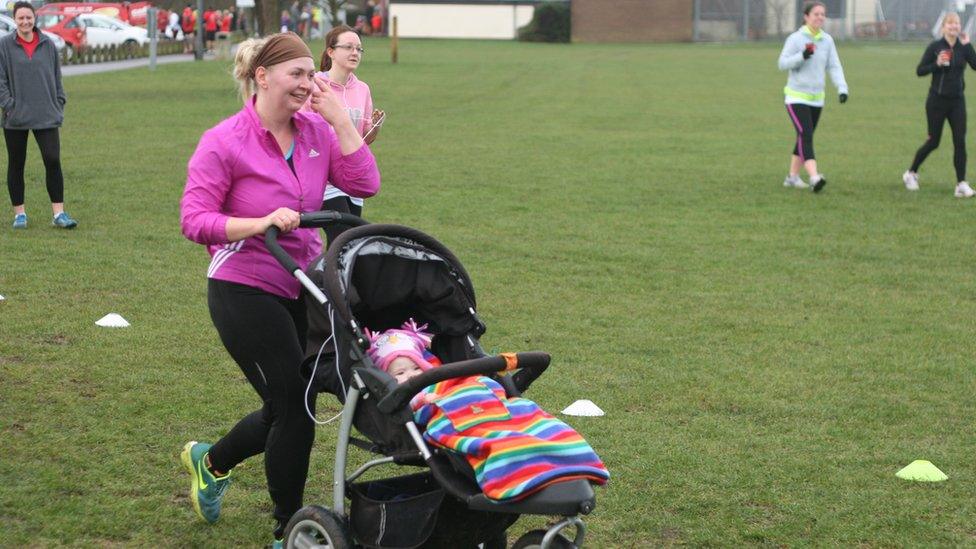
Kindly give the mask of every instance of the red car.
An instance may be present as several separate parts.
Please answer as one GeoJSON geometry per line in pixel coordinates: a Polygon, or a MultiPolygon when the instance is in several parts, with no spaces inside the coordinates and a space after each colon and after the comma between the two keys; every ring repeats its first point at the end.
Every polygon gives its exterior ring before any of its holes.
{"type": "MultiPolygon", "coordinates": [[[[46,4],[37,9],[38,20],[43,15],[91,13],[96,13],[116,18],[134,26],[146,27],[148,8],[152,7],[152,3],[145,1],[117,3],[83,2],[58,2],[46,4]]],[[[157,27],[160,32],[164,32],[168,23],[169,11],[160,9],[157,13],[157,27]]]]}
{"type": "Polygon", "coordinates": [[[57,35],[64,39],[68,53],[69,59],[76,52],[84,48],[86,44],[86,35],[84,26],[77,19],[77,14],[55,13],[50,13],[41,14],[39,9],[36,18],[36,23],[39,28],[57,35]]]}

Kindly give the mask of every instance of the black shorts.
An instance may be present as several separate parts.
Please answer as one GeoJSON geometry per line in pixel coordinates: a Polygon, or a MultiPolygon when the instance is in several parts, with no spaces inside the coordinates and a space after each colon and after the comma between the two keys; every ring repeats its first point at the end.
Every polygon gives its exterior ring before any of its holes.
{"type": "Polygon", "coordinates": [[[205,31],[205,39],[208,41],[214,41],[215,39],[216,31],[205,31]]]}

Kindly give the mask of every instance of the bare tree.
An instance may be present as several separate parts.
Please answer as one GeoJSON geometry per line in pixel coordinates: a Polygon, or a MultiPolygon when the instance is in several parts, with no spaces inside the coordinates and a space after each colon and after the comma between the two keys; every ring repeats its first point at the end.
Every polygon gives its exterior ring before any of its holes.
{"type": "Polygon", "coordinates": [[[265,36],[277,32],[280,27],[280,9],[279,0],[255,0],[255,7],[258,17],[259,30],[257,29],[260,35],[265,36]]]}
{"type": "Polygon", "coordinates": [[[326,0],[328,14],[333,27],[341,24],[345,24],[345,21],[340,21],[339,11],[347,4],[348,0],[326,0]]]}

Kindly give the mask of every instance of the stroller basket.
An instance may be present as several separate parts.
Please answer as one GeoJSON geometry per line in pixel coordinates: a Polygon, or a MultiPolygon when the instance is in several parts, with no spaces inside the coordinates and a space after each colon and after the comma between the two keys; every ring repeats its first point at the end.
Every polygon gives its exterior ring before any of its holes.
{"type": "Polygon", "coordinates": [[[351,530],[356,540],[362,546],[372,548],[411,548],[416,547],[454,549],[460,547],[495,539],[518,519],[518,515],[469,510],[442,490],[429,472],[378,480],[349,484],[351,530]]]}
{"type": "Polygon", "coordinates": [[[373,481],[354,483],[350,485],[349,495],[351,500],[351,526],[356,540],[365,547],[404,548],[418,547],[428,540],[435,527],[439,508],[444,498],[444,493],[428,473],[410,475],[373,481]]]}

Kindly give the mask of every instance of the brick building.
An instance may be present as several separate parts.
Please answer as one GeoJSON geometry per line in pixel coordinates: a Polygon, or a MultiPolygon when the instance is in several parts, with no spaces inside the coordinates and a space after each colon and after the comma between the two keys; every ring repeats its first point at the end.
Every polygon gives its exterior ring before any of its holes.
{"type": "Polygon", "coordinates": [[[611,2],[604,0],[572,0],[572,29],[571,34],[573,42],[660,42],[691,41],[693,36],[693,18],[694,2],[690,0],[615,0],[611,2]]]}

